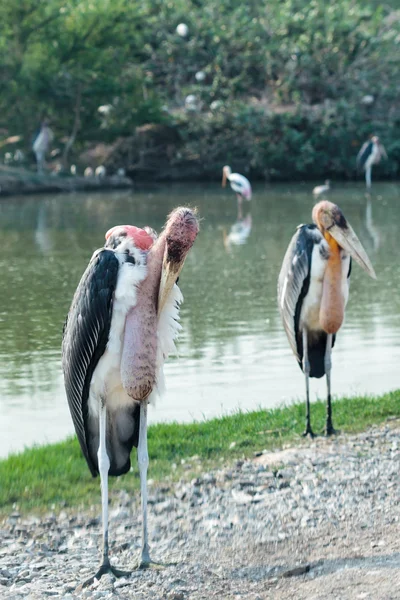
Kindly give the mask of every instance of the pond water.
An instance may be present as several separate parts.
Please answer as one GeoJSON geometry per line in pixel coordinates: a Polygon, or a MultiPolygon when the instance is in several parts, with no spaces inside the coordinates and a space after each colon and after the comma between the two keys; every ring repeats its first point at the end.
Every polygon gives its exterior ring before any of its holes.
{"type": "MultiPolygon", "coordinates": [[[[304,397],[304,380],[287,343],[276,306],[276,280],[286,248],[298,223],[310,222],[313,203],[310,185],[255,186],[253,201],[244,206],[246,217],[244,223],[236,224],[236,200],[231,190],[221,190],[217,184],[208,186],[161,186],[128,192],[4,198],[0,203],[0,229],[2,238],[0,295],[0,457],[33,444],[61,440],[73,430],[64,392],[60,364],[60,350],[62,326],[75,288],[94,250],[103,245],[104,232],[114,225],[124,223],[161,228],[169,211],[178,204],[197,206],[202,219],[201,232],[186,262],[179,282],[186,301],[181,310],[183,330],[179,343],[179,357],[169,359],[166,365],[167,394],[150,413],[150,421],[205,419],[234,411],[270,407],[304,397]]],[[[349,185],[336,184],[329,198],[339,204],[366,248],[378,274],[378,281],[372,281],[356,264],[353,268],[349,306],[333,354],[333,391],[335,395],[383,392],[400,386],[400,266],[399,259],[400,187],[393,184],[376,184],[370,197],[366,197],[362,183],[349,185]]],[[[312,379],[311,384],[312,399],[325,396],[325,381],[312,379]]]]}

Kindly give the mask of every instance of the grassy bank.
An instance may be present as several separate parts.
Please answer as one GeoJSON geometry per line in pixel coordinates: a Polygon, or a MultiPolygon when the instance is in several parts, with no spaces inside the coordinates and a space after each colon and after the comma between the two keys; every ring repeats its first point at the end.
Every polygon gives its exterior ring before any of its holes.
{"type": "MultiPolygon", "coordinates": [[[[186,424],[159,424],[149,427],[150,478],[157,482],[179,477],[184,473],[189,477],[201,460],[202,467],[209,467],[240,457],[251,457],[255,451],[278,447],[285,443],[299,443],[304,426],[304,403],[298,403],[287,407],[246,413],[242,412],[233,415],[198,423],[186,424]]],[[[99,479],[92,479],[75,438],[71,438],[64,442],[26,450],[22,453],[0,461],[0,511],[4,514],[11,512],[15,502],[22,511],[78,506],[86,506],[99,503],[99,479]]],[[[384,421],[389,417],[400,415],[400,390],[377,397],[359,397],[336,400],[334,404],[334,425],[342,431],[356,432],[384,421]]],[[[121,489],[132,491],[139,489],[135,456],[132,454],[134,473],[111,481],[111,494],[121,489]]],[[[325,402],[318,402],[312,405],[312,421],[315,432],[322,432],[324,426],[325,402]]]]}

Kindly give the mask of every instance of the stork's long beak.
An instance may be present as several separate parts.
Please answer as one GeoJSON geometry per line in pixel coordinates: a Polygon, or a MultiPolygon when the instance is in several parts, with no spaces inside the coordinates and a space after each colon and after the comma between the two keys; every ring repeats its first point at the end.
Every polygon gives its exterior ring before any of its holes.
{"type": "Polygon", "coordinates": [[[166,247],[163,260],[159,292],[158,307],[158,314],[160,315],[164,307],[172,289],[178,278],[184,264],[184,259],[178,263],[169,259],[168,258],[168,251],[166,247]]]}
{"type": "Polygon", "coordinates": [[[376,279],[376,275],[373,267],[366,252],[356,234],[350,225],[347,223],[345,228],[335,225],[329,228],[329,233],[344,250],[349,253],[352,258],[374,279],[376,279]]]}
{"type": "Polygon", "coordinates": [[[227,186],[226,185],[227,178],[225,169],[223,169],[222,186],[223,187],[227,186]]]}

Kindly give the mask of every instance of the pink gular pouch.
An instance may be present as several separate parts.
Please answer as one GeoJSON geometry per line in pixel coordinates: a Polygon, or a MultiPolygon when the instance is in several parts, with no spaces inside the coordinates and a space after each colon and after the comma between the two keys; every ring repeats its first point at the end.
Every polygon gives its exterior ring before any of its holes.
{"type": "Polygon", "coordinates": [[[123,229],[129,237],[133,239],[136,248],[146,252],[148,256],[147,263],[147,278],[137,286],[137,298],[136,305],[128,312],[125,323],[124,335],[121,360],[121,378],[123,386],[130,397],[139,402],[147,399],[156,384],[157,328],[157,302],[161,271],[162,259],[157,261],[150,251],[155,241],[149,233],[143,229],[129,225],[112,227],[106,234],[106,240],[118,229],[123,229]]]}

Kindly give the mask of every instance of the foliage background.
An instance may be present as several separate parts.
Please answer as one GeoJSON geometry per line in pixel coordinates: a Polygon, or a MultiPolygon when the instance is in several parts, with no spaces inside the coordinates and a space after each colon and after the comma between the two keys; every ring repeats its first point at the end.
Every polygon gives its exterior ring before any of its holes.
{"type": "MultiPolygon", "coordinates": [[[[350,178],[355,176],[355,156],[361,144],[372,132],[380,136],[390,156],[378,169],[382,177],[398,177],[400,169],[400,3],[395,0],[384,4],[374,1],[276,0],[145,0],[20,0],[0,3],[0,133],[3,139],[13,135],[21,135],[20,147],[28,151],[43,114],[49,116],[59,148],[63,149],[69,140],[73,150],[69,160],[81,161],[81,166],[102,160],[112,169],[124,165],[134,175],[164,178],[218,177],[225,162],[240,172],[269,179],[350,178]],[[104,153],[92,155],[83,151],[105,142],[104,153]],[[181,38],[175,30],[179,23],[186,23],[190,33],[181,38]],[[108,106],[108,114],[99,112],[99,106],[108,106]],[[184,102],[188,95],[194,95],[194,103],[184,102]],[[371,104],[364,103],[367,95],[374,96],[371,104]],[[200,71],[204,79],[195,78],[200,71]]],[[[2,143],[0,151],[4,155],[11,147],[2,143]]]]}

